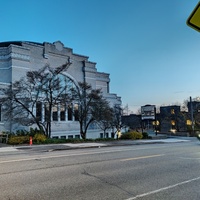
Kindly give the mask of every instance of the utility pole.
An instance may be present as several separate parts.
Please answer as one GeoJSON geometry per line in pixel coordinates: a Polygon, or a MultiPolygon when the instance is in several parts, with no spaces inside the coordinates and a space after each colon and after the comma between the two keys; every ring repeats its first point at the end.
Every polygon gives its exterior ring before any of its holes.
{"type": "Polygon", "coordinates": [[[192,97],[190,97],[190,105],[191,115],[192,129],[192,133],[194,136],[194,121],[193,114],[193,110],[192,97]]]}

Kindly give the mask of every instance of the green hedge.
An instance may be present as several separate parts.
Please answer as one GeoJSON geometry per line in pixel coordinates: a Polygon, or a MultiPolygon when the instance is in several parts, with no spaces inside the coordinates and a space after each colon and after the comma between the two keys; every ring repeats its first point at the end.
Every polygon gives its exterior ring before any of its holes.
{"type": "Polygon", "coordinates": [[[14,145],[21,144],[28,144],[29,142],[29,136],[10,136],[8,140],[8,144],[14,145]]]}
{"type": "Polygon", "coordinates": [[[33,140],[34,143],[42,143],[46,141],[47,139],[47,137],[43,134],[38,133],[34,135],[33,140]]]}
{"type": "Polygon", "coordinates": [[[128,132],[121,135],[120,139],[130,139],[131,140],[142,139],[143,137],[142,133],[134,131],[130,131],[132,132],[128,132]]]}
{"type": "MultiPolygon", "coordinates": [[[[44,134],[40,134],[38,133],[37,135],[36,133],[32,139],[33,144],[53,144],[70,143],[75,143],[92,142],[101,142],[108,141],[112,141],[115,139],[109,138],[88,139],[82,140],[84,139],[61,139],[47,138],[44,134]]],[[[30,136],[27,135],[25,136],[11,135],[8,140],[8,144],[12,145],[25,144],[29,144],[30,136]]]]}
{"type": "Polygon", "coordinates": [[[148,134],[147,132],[144,132],[142,133],[143,137],[142,139],[151,139],[151,138],[148,134]]]}
{"type": "MultiPolygon", "coordinates": [[[[8,144],[12,145],[25,144],[29,144],[30,142],[30,137],[29,135],[21,136],[15,135],[13,135],[9,137],[8,140],[8,144]]],[[[45,135],[44,134],[40,134],[38,133],[37,135],[36,133],[32,139],[32,142],[35,143],[39,144],[41,143],[45,143],[45,142],[47,139],[45,135]]]]}

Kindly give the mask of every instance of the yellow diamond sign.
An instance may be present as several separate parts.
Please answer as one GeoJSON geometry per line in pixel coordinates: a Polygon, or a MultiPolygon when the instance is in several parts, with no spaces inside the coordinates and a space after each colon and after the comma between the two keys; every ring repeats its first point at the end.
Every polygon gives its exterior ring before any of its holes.
{"type": "Polygon", "coordinates": [[[187,21],[187,25],[200,32],[200,0],[199,2],[189,17],[187,21]]]}

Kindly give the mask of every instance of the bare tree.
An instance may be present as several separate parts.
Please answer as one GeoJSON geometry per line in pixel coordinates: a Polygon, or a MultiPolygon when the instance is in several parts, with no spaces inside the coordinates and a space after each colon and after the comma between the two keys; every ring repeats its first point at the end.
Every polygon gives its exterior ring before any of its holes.
{"type": "Polygon", "coordinates": [[[40,130],[44,132],[48,137],[51,137],[51,120],[52,108],[56,105],[61,102],[66,101],[67,97],[66,89],[67,85],[61,84],[61,80],[59,76],[63,72],[68,69],[71,63],[69,62],[61,66],[53,69],[48,66],[43,67],[40,71],[28,71],[25,77],[23,77],[18,81],[16,81],[6,88],[2,88],[1,91],[2,97],[0,101],[3,106],[4,119],[27,126],[34,124],[36,124],[40,130]],[[46,105],[46,116],[43,122],[40,117],[38,117],[35,111],[37,104],[41,102],[46,105]]]}
{"type": "Polygon", "coordinates": [[[92,89],[91,85],[85,82],[79,82],[79,88],[77,89],[72,89],[72,99],[74,103],[77,103],[78,107],[78,108],[74,114],[78,121],[80,125],[80,134],[83,139],[86,139],[87,133],[87,131],[90,125],[94,122],[95,122],[98,110],[99,110],[99,104],[101,104],[103,100],[103,97],[100,89],[92,89]]]}
{"type": "Polygon", "coordinates": [[[137,115],[141,115],[141,108],[138,108],[138,110],[136,112],[137,115]]]}
{"type": "Polygon", "coordinates": [[[97,115],[93,117],[95,117],[95,120],[98,125],[103,132],[104,137],[105,139],[106,133],[107,130],[112,128],[113,123],[113,119],[114,115],[113,110],[109,105],[109,104],[105,99],[101,99],[103,100],[97,105],[95,115],[97,115]]]}
{"type": "Polygon", "coordinates": [[[115,104],[113,108],[113,128],[117,129],[116,130],[116,132],[120,132],[122,127],[123,127],[121,120],[122,113],[122,109],[120,105],[115,104]]]}
{"type": "Polygon", "coordinates": [[[40,130],[42,130],[42,128],[34,113],[34,108],[38,99],[37,98],[33,98],[33,94],[32,96],[33,91],[31,85],[27,82],[25,78],[24,77],[17,81],[15,82],[8,87],[4,88],[1,89],[2,97],[0,100],[2,105],[3,120],[7,121],[11,121],[11,123],[20,124],[26,126],[33,125],[31,124],[36,123],[40,130]]]}

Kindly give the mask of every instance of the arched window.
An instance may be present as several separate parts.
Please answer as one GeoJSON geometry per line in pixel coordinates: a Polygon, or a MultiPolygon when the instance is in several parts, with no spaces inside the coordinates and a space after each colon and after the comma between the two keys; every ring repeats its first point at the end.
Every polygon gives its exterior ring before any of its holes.
{"type": "Polygon", "coordinates": [[[70,94],[71,89],[78,89],[78,88],[74,82],[71,78],[65,75],[61,74],[60,74],[55,78],[59,78],[59,81],[61,90],[63,90],[63,93],[70,94]]]}
{"type": "MultiPolygon", "coordinates": [[[[78,89],[78,88],[74,82],[71,78],[62,74],[60,74],[58,75],[61,88],[63,94],[66,94],[66,98],[69,95],[70,97],[71,89],[79,90],[78,89]]],[[[60,109],[60,120],[63,121],[67,121],[65,120],[71,121],[73,120],[73,116],[74,108],[72,102],[70,102],[66,99],[66,101],[62,103],[61,102],[60,109]]]]}

